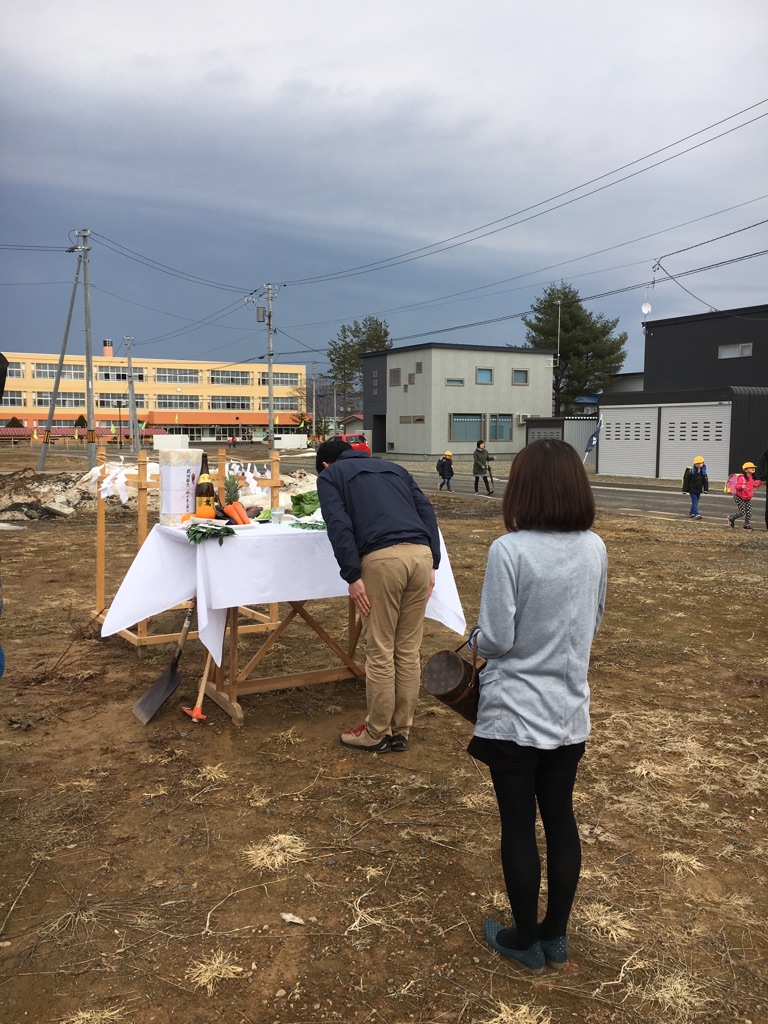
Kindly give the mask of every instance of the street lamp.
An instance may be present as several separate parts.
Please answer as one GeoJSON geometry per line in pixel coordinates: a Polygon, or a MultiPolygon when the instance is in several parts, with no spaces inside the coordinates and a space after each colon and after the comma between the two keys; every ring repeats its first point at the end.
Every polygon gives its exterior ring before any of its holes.
{"type": "Polygon", "coordinates": [[[121,450],[123,441],[122,432],[122,409],[127,407],[127,403],[120,401],[113,403],[118,410],[119,421],[118,438],[118,446],[121,450]]]}

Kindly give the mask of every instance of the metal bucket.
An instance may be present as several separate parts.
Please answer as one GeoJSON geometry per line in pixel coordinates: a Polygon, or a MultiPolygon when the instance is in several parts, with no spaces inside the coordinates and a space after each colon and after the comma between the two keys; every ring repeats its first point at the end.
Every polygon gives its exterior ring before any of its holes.
{"type": "Polygon", "coordinates": [[[426,663],[422,672],[422,686],[430,694],[472,723],[476,723],[479,695],[479,672],[485,663],[482,661],[478,664],[475,658],[471,664],[453,650],[441,650],[431,657],[426,663]]]}

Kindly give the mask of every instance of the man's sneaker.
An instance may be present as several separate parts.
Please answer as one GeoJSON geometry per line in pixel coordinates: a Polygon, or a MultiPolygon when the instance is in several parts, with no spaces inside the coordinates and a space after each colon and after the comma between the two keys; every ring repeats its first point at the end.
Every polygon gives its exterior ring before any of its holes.
{"type": "Polygon", "coordinates": [[[378,740],[374,740],[367,731],[367,725],[363,723],[355,729],[342,733],[340,739],[341,744],[349,747],[364,750],[371,752],[389,752],[391,745],[391,738],[387,734],[378,740]]]}
{"type": "Polygon", "coordinates": [[[408,748],[408,738],[402,734],[394,734],[391,738],[391,742],[390,747],[392,751],[399,752],[405,752],[408,748]]]}

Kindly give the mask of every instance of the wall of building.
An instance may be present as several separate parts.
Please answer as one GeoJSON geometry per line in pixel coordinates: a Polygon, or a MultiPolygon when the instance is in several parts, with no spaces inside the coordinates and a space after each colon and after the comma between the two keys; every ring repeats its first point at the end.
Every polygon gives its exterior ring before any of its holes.
{"type": "Polygon", "coordinates": [[[648,321],[645,334],[645,363],[643,391],[693,390],[729,386],[764,386],[768,380],[768,306],[763,305],[664,320],[648,321]]]}
{"type": "Polygon", "coordinates": [[[374,450],[394,456],[431,457],[450,449],[456,458],[469,458],[481,436],[496,453],[514,454],[525,445],[525,415],[550,415],[552,407],[552,353],[526,349],[436,343],[399,348],[364,357],[364,397],[365,425],[372,430],[374,450]]]}
{"type": "MultiPolygon", "coordinates": [[[[219,440],[228,436],[247,436],[249,431],[260,437],[268,422],[268,369],[263,364],[154,359],[134,356],[132,361],[138,420],[149,427],[161,426],[172,432],[188,434],[192,440],[219,440]]],[[[28,427],[46,426],[58,355],[47,353],[7,353],[9,372],[5,394],[0,405],[0,424],[14,416],[28,427]]],[[[128,371],[126,358],[106,354],[93,357],[95,426],[128,429],[128,371]]],[[[306,367],[298,364],[273,364],[273,397],[276,432],[307,432],[295,420],[306,412],[306,367]]],[[[85,356],[67,355],[52,425],[71,426],[80,415],[86,416],[85,356]]]]}

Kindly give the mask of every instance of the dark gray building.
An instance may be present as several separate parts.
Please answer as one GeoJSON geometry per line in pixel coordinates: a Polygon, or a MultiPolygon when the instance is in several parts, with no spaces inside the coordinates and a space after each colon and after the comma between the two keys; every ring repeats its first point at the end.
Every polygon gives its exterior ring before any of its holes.
{"type": "Polygon", "coordinates": [[[642,390],[609,389],[599,398],[603,427],[599,438],[596,463],[598,473],[676,479],[697,454],[705,458],[711,479],[724,480],[748,459],[755,461],[768,444],[768,304],[647,322],[642,390]]]}

